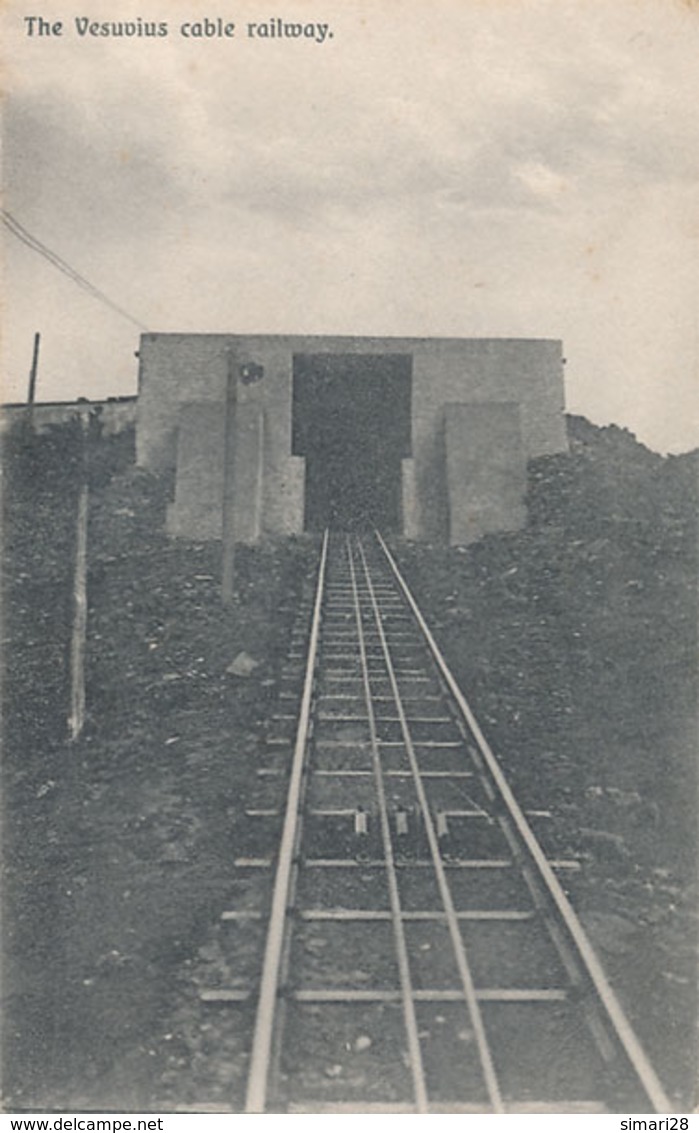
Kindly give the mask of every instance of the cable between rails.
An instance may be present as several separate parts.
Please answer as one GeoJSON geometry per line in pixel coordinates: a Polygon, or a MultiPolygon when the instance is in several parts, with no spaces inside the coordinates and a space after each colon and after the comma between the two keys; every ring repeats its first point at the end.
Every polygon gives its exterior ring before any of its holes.
{"type": "Polygon", "coordinates": [[[404,1018],[408,1043],[408,1052],[417,1112],[428,1113],[429,1109],[410,970],[400,897],[393,852],[381,761],[368,667],[360,602],[351,544],[348,537],[346,545],[349,566],[358,639],[364,693],[369,727],[372,762],[377,793],[381,833],[389,895],[404,1018]]]}

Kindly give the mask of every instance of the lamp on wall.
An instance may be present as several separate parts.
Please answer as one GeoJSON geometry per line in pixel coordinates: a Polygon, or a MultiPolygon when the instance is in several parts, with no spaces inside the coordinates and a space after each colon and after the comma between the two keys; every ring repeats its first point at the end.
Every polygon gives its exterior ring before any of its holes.
{"type": "Polygon", "coordinates": [[[240,365],[239,370],[240,377],[244,385],[250,385],[259,382],[264,376],[264,368],[261,364],[254,362],[247,362],[240,365]]]}

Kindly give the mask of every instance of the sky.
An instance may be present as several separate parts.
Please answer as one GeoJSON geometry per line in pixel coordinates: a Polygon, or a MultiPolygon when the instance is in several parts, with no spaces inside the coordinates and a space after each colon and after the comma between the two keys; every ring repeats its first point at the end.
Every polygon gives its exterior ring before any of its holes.
{"type": "Polygon", "coordinates": [[[110,0],[37,0],[37,7],[6,0],[3,10],[3,205],[24,228],[132,316],[134,323],[87,293],[4,228],[3,401],[25,399],[35,330],[42,333],[37,400],[116,396],[136,393],[139,325],[151,331],[553,338],[564,340],[567,409],[601,424],[617,423],[659,452],[682,452],[699,446],[699,4],[693,0],[307,0],[110,0]],[[168,37],[79,37],[74,19],[88,14],[93,21],[167,20],[168,37]],[[329,26],[333,36],[297,39],[248,38],[246,24],[276,19],[329,26]],[[186,39],[179,26],[206,18],[236,23],[233,38],[186,39]],[[27,13],[63,22],[63,36],[27,35],[27,13]]]}

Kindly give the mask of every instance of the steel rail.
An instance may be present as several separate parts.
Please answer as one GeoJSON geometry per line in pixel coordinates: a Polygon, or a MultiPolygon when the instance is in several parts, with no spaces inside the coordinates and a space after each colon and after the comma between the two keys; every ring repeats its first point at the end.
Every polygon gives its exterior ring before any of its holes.
{"type": "Polygon", "coordinates": [[[476,744],[491,781],[498,793],[547,894],[558,914],[584,973],[592,986],[615,1036],[655,1112],[672,1113],[673,1107],[626,1016],[609,982],[589,940],[510,788],[506,778],[473,713],[449,668],[414,598],[380,532],[376,530],[375,535],[424,637],[437,668],[452,696],[461,716],[476,744]]]}
{"type": "Polygon", "coordinates": [[[248,1077],[245,1107],[245,1113],[265,1113],[271,1056],[290,893],[293,862],[297,845],[302,801],[302,789],[308,744],[308,737],[321,621],[329,538],[327,529],[323,538],[302,697],[294,747],[287,800],[273,891],[268,931],[266,940],[248,1077]]]}
{"type": "Polygon", "coordinates": [[[352,589],[364,694],[369,727],[372,763],[376,787],[382,840],[394,938],[399,975],[400,990],[408,1047],[408,1056],[412,1077],[416,1108],[418,1113],[429,1113],[429,1107],[417,1021],[404,924],[394,858],[379,746],[368,667],[360,602],[350,540],[348,537],[346,546],[352,589]]]}
{"type": "Polygon", "coordinates": [[[399,718],[404,745],[411,769],[443,908],[466,1004],[475,1035],[484,1082],[494,1113],[504,1113],[505,1109],[484,1022],[457,915],[441,856],[438,839],[420,772],[380,612],[363,547],[360,542],[359,547],[372,609],[399,718]]]}

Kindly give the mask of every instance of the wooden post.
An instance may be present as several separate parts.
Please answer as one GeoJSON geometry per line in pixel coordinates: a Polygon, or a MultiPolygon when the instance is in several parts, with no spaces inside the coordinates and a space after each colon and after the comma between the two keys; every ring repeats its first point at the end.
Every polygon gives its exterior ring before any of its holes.
{"type": "Polygon", "coordinates": [[[32,363],[29,377],[29,381],[27,403],[27,422],[30,427],[33,425],[33,415],[38,367],[40,340],[40,332],[36,332],[34,336],[32,363]]]}
{"type": "Polygon", "coordinates": [[[221,590],[223,606],[230,606],[233,600],[234,580],[234,567],[236,532],[235,527],[235,472],[237,404],[237,378],[233,368],[231,350],[227,347],[225,426],[223,484],[222,549],[222,573],[221,590]]]}
{"type": "Polygon", "coordinates": [[[80,415],[82,457],[81,466],[81,476],[76,525],[76,550],[73,589],[73,620],[70,653],[70,709],[68,723],[70,740],[75,742],[81,733],[85,719],[85,652],[87,632],[87,536],[89,493],[88,483],[87,424],[85,416],[80,415]]]}

